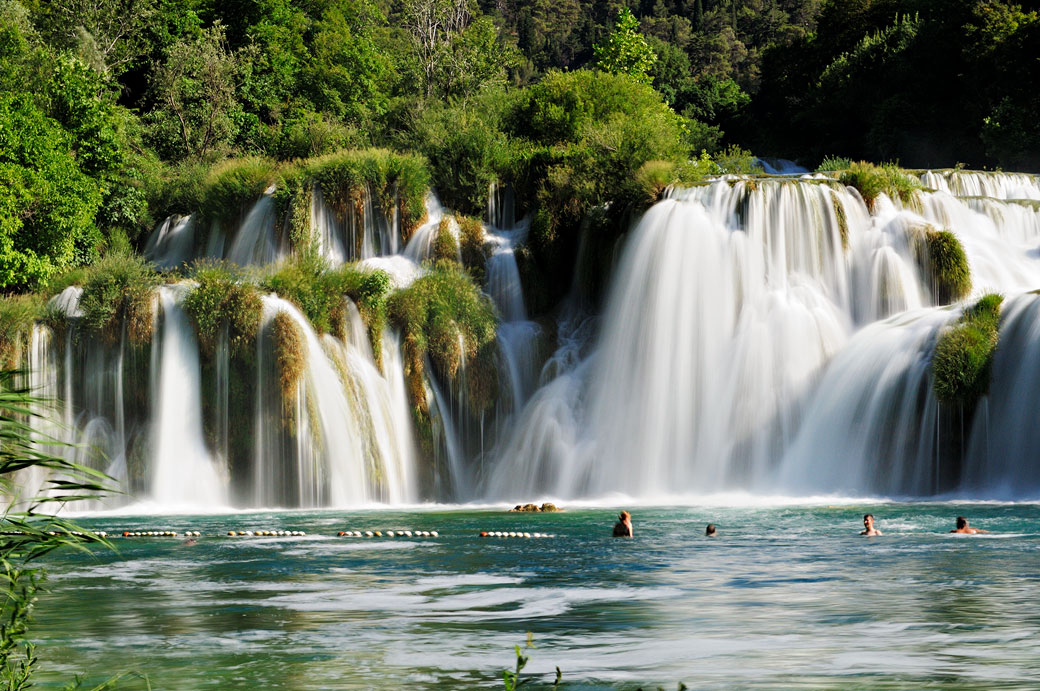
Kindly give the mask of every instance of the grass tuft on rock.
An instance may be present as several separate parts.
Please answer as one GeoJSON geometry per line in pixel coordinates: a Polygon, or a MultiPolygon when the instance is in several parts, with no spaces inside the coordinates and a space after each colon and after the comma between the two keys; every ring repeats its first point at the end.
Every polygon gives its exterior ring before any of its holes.
{"type": "Polygon", "coordinates": [[[435,261],[451,261],[458,262],[460,254],[459,244],[452,230],[452,217],[446,214],[441,220],[438,226],[433,248],[433,257],[435,261]]]}
{"type": "Polygon", "coordinates": [[[938,400],[943,403],[954,404],[969,407],[988,392],[992,362],[999,338],[998,324],[1003,296],[989,293],[972,306],[966,309],[958,322],[943,332],[937,340],[932,362],[933,389],[938,400]]]}
{"type": "Polygon", "coordinates": [[[22,366],[24,353],[30,341],[34,324],[44,316],[45,310],[41,299],[34,295],[14,295],[0,298],[0,369],[7,370],[17,369],[22,366]]]}
{"type": "Polygon", "coordinates": [[[463,265],[477,284],[482,286],[485,280],[488,255],[488,249],[484,227],[480,220],[472,217],[462,216],[456,216],[460,231],[460,249],[463,265]]]}
{"type": "Polygon", "coordinates": [[[842,184],[853,187],[858,190],[870,210],[874,210],[876,200],[882,193],[893,199],[898,199],[904,204],[912,203],[918,190],[922,188],[918,178],[891,164],[878,165],[863,161],[852,163],[846,170],[842,171],[839,179],[842,184]]]}

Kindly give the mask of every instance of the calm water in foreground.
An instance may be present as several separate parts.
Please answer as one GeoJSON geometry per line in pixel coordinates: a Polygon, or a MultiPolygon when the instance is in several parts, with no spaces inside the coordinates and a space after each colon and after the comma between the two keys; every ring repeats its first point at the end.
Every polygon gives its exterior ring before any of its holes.
{"type": "MultiPolygon", "coordinates": [[[[730,508],[633,508],[636,540],[610,539],[616,507],[531,515],[472,509],[344,512],[275,512],[196,517],[97,517],[80,521],[98,530],[199,530],[214,536],[230,529],[296,529],[310,533],[302,538],[203,538],[193,547],[172,539],[116,539],[117,553],[100,551],[93,556],[67,552],[48,558],[49,579],[36,614],[45,686],[68,682],[76,672],[95,682],[127,670],[146,676],[153,689],[370,688],[500,688],[501,671],[515,662],[513,647],[532,631],[536,647],[526,671],[548,682],[559,665],[567,688],[675,687],[680,680],[693,688],[860,687],[1037,688],[1040,677],[1040,504],[888,504],[730,508]],[[334,533],[345,530],[438,530],[440,538],[345,539],[334,533]],[[556,533],[552,539],[480,539],[480,530],[521,530],[556,533]],[[959,513],[994,535],[970,537],[945,534],[959,513]],[[886,535],[871,539],[856,537],[864,511],[873,511],[886,535]],[[719,524],[720,538],[702,537],[708,521],[719,524]]],[[[126,676],[124,688],[145,688],[144,681],[126,676]]]]}

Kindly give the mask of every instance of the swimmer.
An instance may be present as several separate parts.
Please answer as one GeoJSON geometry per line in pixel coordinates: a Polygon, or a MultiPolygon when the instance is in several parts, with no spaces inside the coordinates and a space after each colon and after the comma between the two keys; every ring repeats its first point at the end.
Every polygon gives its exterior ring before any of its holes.
{"type": "Polygon", "coordinates": [[[968,520],[962,516],[956,518],[956,528],[949,533],[964,534],[976,534],[987,533],[990,531],[969,527],[968,520]]]}
{"type": "Polygon", "coordinates": [[[619,522],[613,527],[613,537],[633,537],[633,529],[630,512],[622,511],[619,515],[619,522]]]}
{"type": "Polygon", "coordinates": [[[197,544],[197,540],[193,537],[187,537],[189,538],[181,543],[184,546],[193,546],[197,544]]]}
{"type": "Polygon", "coordinates": [[[862,536],[879,536],[883,535],[882,531],[876,528],[873,515],[871,514],[866,514],[863,519],[864,530],[859,534],[862,536]]]}
{"type": "Polygon", "coordinates": [[[707,537],[717,537],[717,530],[715,524],[708,524],[706,528],[705,535],[707,537]]]}

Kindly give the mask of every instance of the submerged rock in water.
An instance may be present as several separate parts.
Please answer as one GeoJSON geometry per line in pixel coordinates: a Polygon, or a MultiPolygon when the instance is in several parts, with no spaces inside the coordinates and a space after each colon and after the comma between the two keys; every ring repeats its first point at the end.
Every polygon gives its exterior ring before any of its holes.
{"type": "Polygon", "coordinates": [[[561,510],[554,504],[546,502],[539,507],[537,504],[530,503],[522,505],[518,504],[509,512],[557,512],[561,510]]]}

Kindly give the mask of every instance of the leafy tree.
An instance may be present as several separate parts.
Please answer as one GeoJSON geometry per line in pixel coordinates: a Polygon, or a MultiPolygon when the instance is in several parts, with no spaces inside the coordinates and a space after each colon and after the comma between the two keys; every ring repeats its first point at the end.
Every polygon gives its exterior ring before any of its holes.
{"type": "Polygon", "coordinates": [[[617,19],[613,32],[605,44],[597,44],[594,49],[597,68],[612,74],[626,74],[643,83],[648,84],[652,81],[651,71],[656,63],[657,58],[645,37],[638,32],[638,21],[629,9],[623,8],[618,12],[617,19]]]}
{"type": "Polygon", "coordinates": [[[174,159],[201,157],[227,146],[235,133],[233,112],[239,107],[235,97],[236,56],[228,50],[223,27],[219,23],[202,31],[198,38],[181,39],[170,48],[164,63],[156,68],[153,97],[157,108],[150,113],[151,135],[154,144],[162,154],[174,159]]]}

